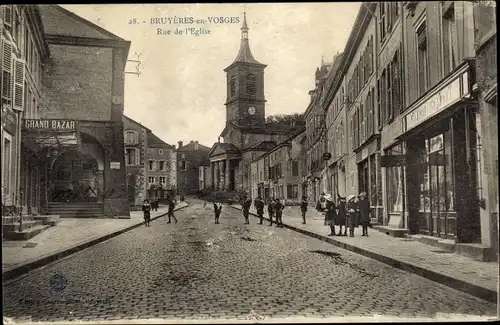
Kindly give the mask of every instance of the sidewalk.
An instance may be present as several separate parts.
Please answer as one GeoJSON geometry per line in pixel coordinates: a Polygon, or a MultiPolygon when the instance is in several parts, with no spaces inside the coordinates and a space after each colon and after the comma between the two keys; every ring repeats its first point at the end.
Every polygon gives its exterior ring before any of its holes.
{"type": "MultiPolygon", "coordinates": [[[[6,241],[2,242],[2,276],[4,281],[16,277],[29,271],[76,252],[99,243],[133,229],[141,225],[144,221],[142,211],[130,211],[131,219],[112,219],[104,218],[100,219],[88,218],[61,218],[59,223],[55,226],[51,227],[28,241],[6,241]]],[[[158,211],[152,211],[151,220],[154,220],[167,214],[168,207],[161,205],[158,211]]],[[[182,202],[176,206],[176,210],[186,207],[189,204],[182,202]]]]}
{"type": "MultiPolygon", "coordinates": [[[[306,216],[307,224],[303,225],[299,207],[285,207],[283,214],[283,221],[284,227],[325,241],[342,248],[377,260],[398,268],[411,272],[438,282],[442,284],[487,300],[496,302],[498,294],[498,288],[499,266],[498,262],[480,262],[457,254],[439,252],[438,248],[406,238],[397,238],[386,235],[374,229],[369,229],[369,237],[362,237],[361,227],[355,230],[355,237],[334,236],[330,237],[326,236],[330,233],[330,228],[324,225],[324,217],[313,209],[309,209],[306,216]]],[[[251,207],[250,213],[256,216],[254,207],[251,207]]],[[[241,209],[241,205],[231,205],[236,209],[241,209]]],[[[263,216],[267,219],[267,210],[263,216]]]]}

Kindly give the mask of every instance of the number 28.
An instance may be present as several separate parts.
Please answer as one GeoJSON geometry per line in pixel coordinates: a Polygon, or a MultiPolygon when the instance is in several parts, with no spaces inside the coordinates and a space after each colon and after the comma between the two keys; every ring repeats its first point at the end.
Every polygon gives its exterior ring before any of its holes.
{"type": "Polygon", "coordinates": [[[132,18],[134,19],[129,20],[129,24],[137,24],[137,22],[136,18],[132,18]]]}

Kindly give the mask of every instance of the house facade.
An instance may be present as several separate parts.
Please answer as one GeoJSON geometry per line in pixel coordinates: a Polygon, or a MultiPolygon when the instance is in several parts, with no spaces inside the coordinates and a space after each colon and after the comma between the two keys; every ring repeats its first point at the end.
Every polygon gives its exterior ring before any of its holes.
{"type": "Polygon", "coordinates": [[[129,206],[136,207],[140,206],[147,197],[146,193],[147,189],[146,163],[146,159],[148,144],[148,134],[152,131],[139,123],[124,115],[123,117],[124,131],[124,143],[125,147],[124,151],[125,155],[126,177],[128,200],[129,206]]]}
{"type": "Polygon", "coordinates": [[[150,131],[147,135],[146,165],[147,193],[147,198],[150,199],[158,198],[162,201],[174,196],[177,185],[176,183],[177,177],[174,177],[177,171],[176,167],[177,163],[177,157],[175,147],[174,145],[170,145],[160,139],[150,131]]]}
{"type": "Polygon", "coordinates": [[[190,141],[187,145],[183,145],[183,141],[178,141],[178,147],[176,151],[176,191],[178,195],[194,194],[199,191],[200,183],[200,167],[208,160],[208,156],[211,149],[208,147],[202,145],[197,141],[190,141]]]}
{"type": "Polygon", "coordinates": [[[24,6],[20,5],[2,5],[2,68],[8,82],[2,81],[2,123],[5,110],[7,116],[2,131],[3,142],[2,169],[10,176],[2,183],[4,195],[2,205],[18,205],[30,213],[82,216],[90,215],[129,216],[126,187],[122,117],[123,113],[124,69],[130,46],[129,42],[93,24],[57,5],[24,6]],[[18,127],[12,128],[15,119],[18,127]]]}

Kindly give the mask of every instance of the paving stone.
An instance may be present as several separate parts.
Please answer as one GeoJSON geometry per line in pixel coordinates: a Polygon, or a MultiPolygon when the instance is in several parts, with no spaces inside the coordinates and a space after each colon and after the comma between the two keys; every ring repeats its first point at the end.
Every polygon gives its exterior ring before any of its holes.
{"type": "Polygon", "coordinates": [[[166,225],[160,222],[152,222],[151,227],[141,227],[28,274],[21,279],[4,286],[4,315],[16,319],[29,314],[33,321],[63,319],[84,319],[98,320],[150,318],[185,319],[250,319],[261,316],[270,319],[278,317],[319,317],[385,314],[429,315],[435,317],[438,312],[496,316],[496,305],[472,296],[435,283],[419,276],[395,269],[387,265],[292,231],[276,228],[269,236],[269,227],[255,224],[244,226],[240,211],[228,208],[223,210],[220,225],[213,225],[213,216],[205,211],[201,205],[194,204],[175,214],[180,222],[176,225],[166,225]],[[69,282],[61,295],[51,289],[50,280],[55,272],[63,275],[69,282]],[[60,304],[55,306],[49,303],[59,297],[96,302],[91,304],[60,304]],[[20,299],[41,301],[35,305],[18,304],[20,299]],[[216,241],[217,246],[210,251],[205,251],[206,243],[216,241]],[[242,240],[242,234],[254,238],[254,243],[242,240]],[[314,251],[334,253],[332,257],[314,251]],[[195,239],[188,234],[196,235],[195,239]]]}

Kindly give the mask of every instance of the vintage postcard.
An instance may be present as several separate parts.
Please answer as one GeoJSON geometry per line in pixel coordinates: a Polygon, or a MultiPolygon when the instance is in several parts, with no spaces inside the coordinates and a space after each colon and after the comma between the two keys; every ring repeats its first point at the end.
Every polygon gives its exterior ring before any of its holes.
{"type": "Polygon", "coordinates": [[[498,165],[496,7],[495,1],[390,1],[380,2],[185,4],[0,5],[1,117],[1,180],[3,319],[5,324],[221,323],[478,321],[498,319],[498,209],[498,165]]]}

